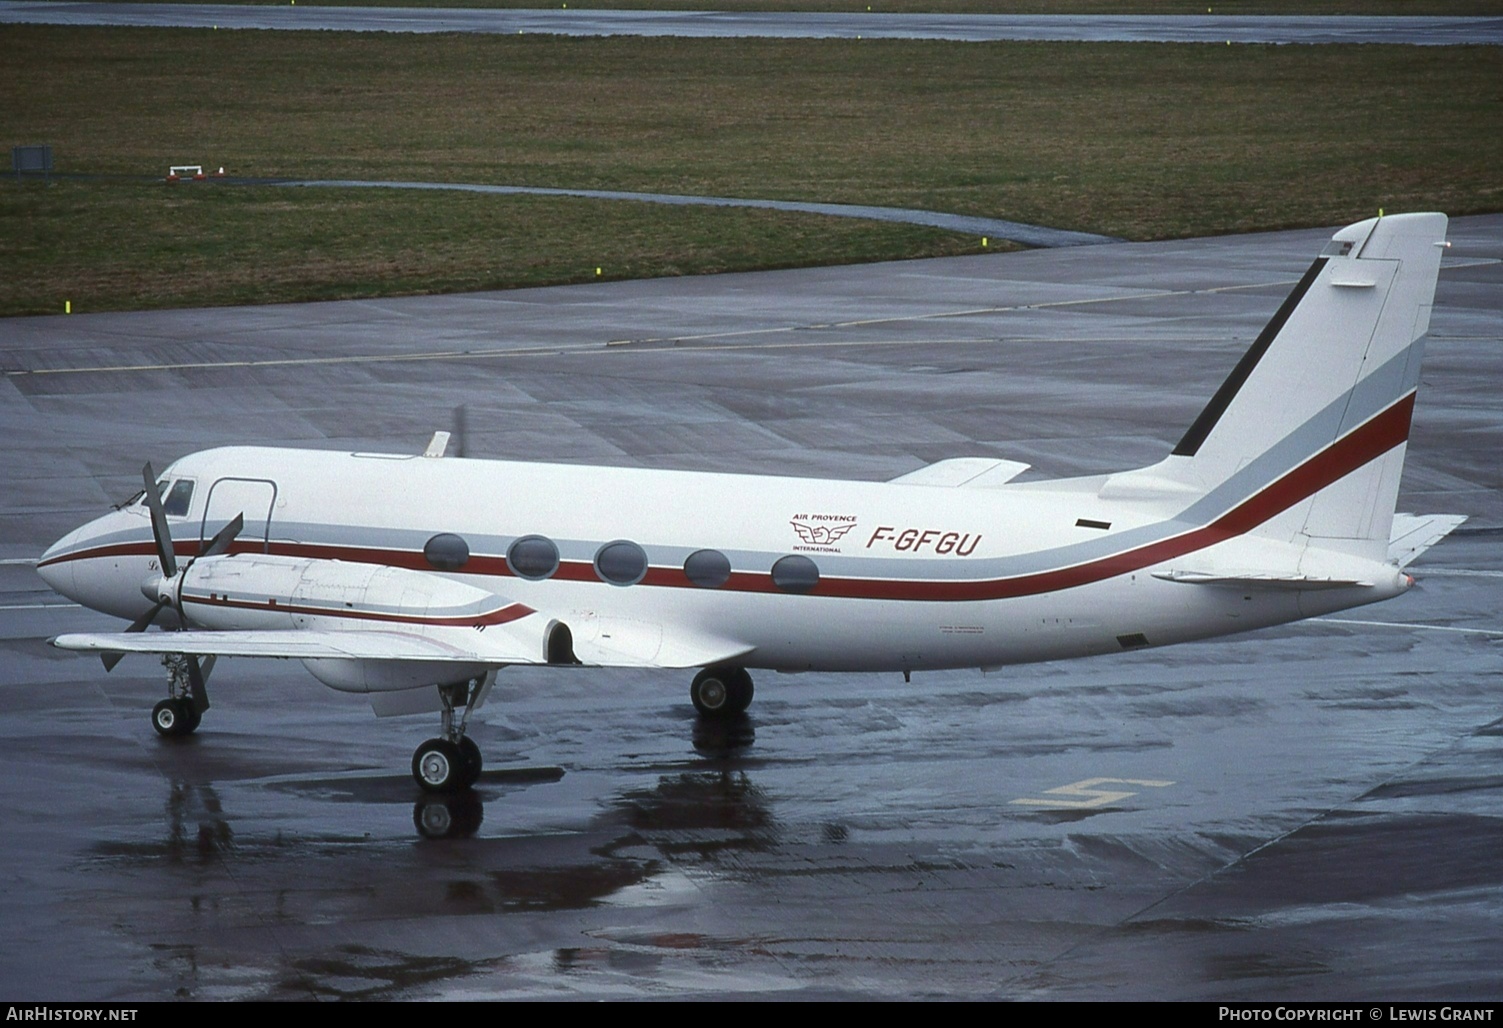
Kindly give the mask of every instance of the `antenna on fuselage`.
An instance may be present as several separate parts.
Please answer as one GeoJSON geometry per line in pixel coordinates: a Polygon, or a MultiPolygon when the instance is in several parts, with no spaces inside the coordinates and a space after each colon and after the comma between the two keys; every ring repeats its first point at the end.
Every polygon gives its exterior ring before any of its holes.
{"type": "Polygon", "coordinates": [[[428,458],[442,458],[449,454],[452,442],[453,457],[465,457],[466,408],[463,404],[453,408],[453,430],[448,432],[444,431],[435,431],[422,455],[428,458]]]}
{"type": "Polygon", "coordinates": [[[454,457],[466,457],[467,406],[462,404],[455,407],[453,414],[453,427],[452,436],[454,457]]]}

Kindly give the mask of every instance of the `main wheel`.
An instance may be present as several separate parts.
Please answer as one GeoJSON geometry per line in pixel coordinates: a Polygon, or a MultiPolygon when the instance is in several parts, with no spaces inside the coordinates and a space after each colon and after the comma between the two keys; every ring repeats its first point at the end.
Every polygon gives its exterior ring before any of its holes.
{"type": "Polygon", "coordinates": [[[753,682],[750,675],[743,667],[727,668],[727,681],[730,688],[730,699],[732,711],[738,713],[746,711],[752,702],[754,691],[753,682]]]}
{"type": "Polygon", "coordinates": [[[727,717],[745,710],[751,699],[751,678],[742,668],[705,668],[696,676],[691,684],[691,700],[697,711],[703,716],[713,718],[727,717]]]}
{"type": "Polygon", "coordinates": [[[430,739],[421,744],[414,753],[412,768],[414,778],[424,791],[440,793],[460,791],[471,783],[466,780],[466,770],[468,763],[459,747],[450,741],[442,739],[430,739]]]}
{"type": "Polygon", "coordinates": [[[477,744],[467,736],[460,738],[458,745],[459,750],[464,762],[464,771],[463,786],[472,786],[479,778],[483,764],[482,754],[477,744]]]}
{"type": "Polygon", "coordinates": [[[199,718],[186,700],[171,698],[160,701],[154,706],[151,719],[153,727],[160,736],[167,737],[179,737],[189,734],[198,726],[199,718]]]}

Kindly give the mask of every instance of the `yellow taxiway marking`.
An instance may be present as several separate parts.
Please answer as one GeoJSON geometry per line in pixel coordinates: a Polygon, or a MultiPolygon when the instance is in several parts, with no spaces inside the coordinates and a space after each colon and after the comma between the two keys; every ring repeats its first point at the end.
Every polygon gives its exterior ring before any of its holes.
{"type": "Polygon", "coordinates": [[[1065,798],[1042,798],[1028,797],[1011,800],[1011,804],[1066,809],[1080,809],[1100,807],[1135,795],[1138,790],[1100,789],[1095,787],[1106,784],[1119,785],[1132,785],[1140,788],[1161,788],[1175,785],[1175,781],[1161,780],[1145,780],[1102,777],[1093,778],[1046,790],[1043,795],[1047,797],[1069,797],[1065,798]]]}

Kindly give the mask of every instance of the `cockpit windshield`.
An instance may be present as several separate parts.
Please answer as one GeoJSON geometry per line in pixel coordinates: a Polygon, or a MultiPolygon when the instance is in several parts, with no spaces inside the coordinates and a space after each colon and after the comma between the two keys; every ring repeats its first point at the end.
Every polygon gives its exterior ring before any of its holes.
{"type": "MultiPolygon", "coordinates": [[[[194,481],[190,479],[181,479],[174,481],[165,477],[157,481],[155,485],[158,495],[163,497],[162,504],[165,515],[178,517],[187,515],[190,507],[194,488],[194,481]]],[[[146,506],[144,489],[119,506],[123,507],[146,506]]]]}
{"type": "Polygon", "coordinates": [[[163,500],[163,510],[169,516],[183,516],[187,515],[191,502],[194,486],[194,481],[187,479],[180,479],[173,483],[163,500]]]}

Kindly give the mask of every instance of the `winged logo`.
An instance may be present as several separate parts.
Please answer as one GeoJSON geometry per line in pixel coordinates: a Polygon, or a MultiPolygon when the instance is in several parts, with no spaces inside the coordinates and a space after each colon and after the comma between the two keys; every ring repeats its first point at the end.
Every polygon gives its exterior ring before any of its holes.
{"type": "Polygon", "coordinates": [[[789,522],[801,539],[806,543],[820,545],[829,545],[835,543],[854,527],[854,523],[827,525],[812,525],[799,521],[789,522]]]}

